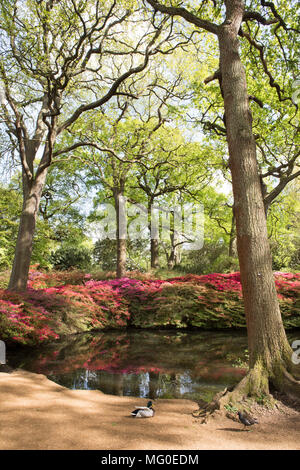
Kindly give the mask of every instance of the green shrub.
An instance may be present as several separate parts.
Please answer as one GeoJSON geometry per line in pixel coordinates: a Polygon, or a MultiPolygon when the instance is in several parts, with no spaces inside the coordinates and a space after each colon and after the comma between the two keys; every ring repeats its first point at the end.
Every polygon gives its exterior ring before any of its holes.
{"type": "Polygon", "coordinates": [[[91,252],[88,248],[82,247],[62,247],[52,254],[50,260],[53,265],[54,269],[61,270],[67,270],[73,268],[84,270],[88,270],[91,265],[91,252]]]}

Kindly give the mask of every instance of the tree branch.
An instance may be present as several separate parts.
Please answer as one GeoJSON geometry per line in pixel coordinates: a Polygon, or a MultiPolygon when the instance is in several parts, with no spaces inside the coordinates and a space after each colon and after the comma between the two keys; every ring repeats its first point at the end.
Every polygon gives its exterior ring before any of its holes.
{"type": "Polygon", "coordinates": [[[146,0],[146,2],[152,6],[155,11],[160,11],[161,13],[165,13],[171,16],[180,16],[185,19],[190,23],[200,28],[210,32],[216,35],[218,35],[219,30],[219,26],[215,24],[208,21],[202,19],[193,14],[184,8],[180,7],[174,7],[170,6],[170,7],[163,5],[159,3],[155,0],[146,0]]]}
{"type": "Polygon", "coordinates": [[[204,80],[204,84],[208,84],[208,83],[217,79],[220,80],[221,78],[221,73],[219,69],[218,70],[214,72],[215,73],[211,75],[204,80]]]}
{"type": "Polygon", "coordinates": [[[124,73],[119,77],[118,77],[110,88],[108,92],[100,99],[86,105],[82,105],[74,112],[72,116],[63,123],[58,129],[57,135],[59,134],[65,129],[75,122],[81,114],[85,112],[93,109],[98,108],[110,100],[116,93],[120,85],[128,78],[132,75],[136,74],[142,71],[147,67],[149,61],[150,55],[154,52],[151,51],[151,47],[159,36],[161,34],[162,28],[161,28],[156,31],[154,36],[147,46],[145,53],[144,62],[139,65],[135,67],[131,67],[128,71],[124,73]]]}
{"type": "Polygon", "coordinates": [[[273,18],[267,19],[263,17],[260,13],[251,11],[246,11],[243,16],[243,21],[252,20],[256,20],[260,23],[264,25],[271,25],[279,22],[280,21],[279,18],[273,18]]]}
{"type": "Polygon", "coordinates": [[[289,182],[300,176],[300,170],[283,179],[281,179],[277,186],[264,198],[264,201],[265,207],[269,207],[273,201],[280,193],[285,187],[289,182]]]}

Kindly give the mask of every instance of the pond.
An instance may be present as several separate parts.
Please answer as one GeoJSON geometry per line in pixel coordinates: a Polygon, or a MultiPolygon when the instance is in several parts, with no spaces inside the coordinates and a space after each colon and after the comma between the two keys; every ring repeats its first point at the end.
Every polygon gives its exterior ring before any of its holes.
{"type": "MultiPolygon", "coordinates": [[[[157,398],[182,398],[210,400],[215,393],[227,386],[236,384],[246,372],[245,363],[247,359],[247,341],[246,332],[230,331],[176,331],[123,330],[75,335],[38,348],[9,348],[7,352],[7,364],[14,368],[22,368],[29,371],[45,374],[49,379],[70,389],[98,389],[107,394],[157,398]]],[[[299,333],[289,333],[289,341],[299,338],[299,333]]]]}

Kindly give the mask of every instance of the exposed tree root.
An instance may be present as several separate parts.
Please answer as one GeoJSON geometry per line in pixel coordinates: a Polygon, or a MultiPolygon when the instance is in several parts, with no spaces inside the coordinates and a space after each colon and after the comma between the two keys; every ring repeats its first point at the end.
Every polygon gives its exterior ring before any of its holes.
{"type": "Polygon", "coordinates": [[[276,382],[274,383],[275,387],[279,389],[279,391],[284,393],[290,397],[294,399],[298,399],[300,403],[300,381],[295,379],[293,375],[291,375],[284,367],[281,372],[281,379],[278,387],[276,387],[276,382]]]}
{"type": "Polygon", "coordinates": [[[202,423],[205,423],[211,414],[212,415],[216,410],[220,410],[221,405],[221,401],[228,393],[228,389],[226,388],[222,391],[217,393],[214,397],[211,402],[207,403],[203,401],[199,402],[199,410],[194,411],[192,414],[194,417],[202,419],[202,423]]]}
{"type": "Polygon", "coordinates": [[[246,410],[251,412],[251,407],[258,404],[266,408],[278,407],[278,403],[269,390],[269,385],[272,384],[276,390],[293,399],[296,403],[300,403],[300,381],[296,380],[285,368],[281,368],[279,373],[274,377],[268,375],[267,371],[258,364],[255,368],[251,369],[248,373],[234,388],[230,390],[226,388],[222,391],[216,394],[210,403],[203,402],[199,403],[199,410],[193,411],[193,417],[201,419],[201,424],[206,423],[211,416],[217,414],[224,414],[229,418],[238,421],[237,415],[237,411],[246,410]]]}

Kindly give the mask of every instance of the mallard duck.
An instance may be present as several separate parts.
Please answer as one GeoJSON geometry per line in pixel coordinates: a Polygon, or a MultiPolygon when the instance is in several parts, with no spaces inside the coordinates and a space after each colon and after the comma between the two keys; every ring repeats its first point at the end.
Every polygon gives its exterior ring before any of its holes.
{"type": "Polygon", "coordinates": [[[155,413],[155,409],[153,407],[152,401],[148,401],[147,406],[145,407],[141,407],[139,406],[133,411],[131,413],[132,416],[138,418],[148,418],[153,417],[155,413]]]}
{"type": "Polygon", "coordinates": [[[240,422],[243,424],[244,424],[244,430],[246,426],[251,426],[259,423],[257,419],[253,417],[252,417],[247,413],[244,411],[245,412],[238,411],[237,413],[239,417],[240,422]]]}

